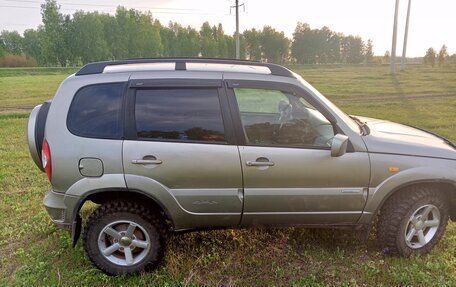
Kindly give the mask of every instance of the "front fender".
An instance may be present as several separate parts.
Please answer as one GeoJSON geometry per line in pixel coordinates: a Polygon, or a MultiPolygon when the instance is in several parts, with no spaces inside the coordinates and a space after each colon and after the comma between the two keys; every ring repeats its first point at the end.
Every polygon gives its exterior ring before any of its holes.
{"type": "Polygon", "coordinates": [[[364,216],[361,218],[360,223],[368,223],[387,199],[396,191],[406,186],[421,183],[448,183],[454,185],[456,189],[456,172],[452,169],[446,169],[442,167],[417,167],[407,169],[387,178],[376,187],[369,190],[369,196],[364,211],[364,216]]]}

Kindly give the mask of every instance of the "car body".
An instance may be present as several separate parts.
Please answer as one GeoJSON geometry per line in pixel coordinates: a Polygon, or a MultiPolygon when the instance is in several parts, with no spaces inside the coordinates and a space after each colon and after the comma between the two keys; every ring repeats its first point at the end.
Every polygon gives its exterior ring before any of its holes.
{"type": "MultiPolygon", "coordinates": [[[[383,245],[404,256],[429,251],[443,233],[448,218],[456,219],[456,150],[454,144],[441,137],[419,129],[387,121],[346,115],[298,75],[281,66],[272,64],[234,60],[191,58],[159,58],[90,63],[63,81],[52,101],[36,107],[31,113],[28,125],[29,147],[34,160],[40,168],[47,171],[52,186],[44,198],[44,204],[55,225],[70,230],[75,243],[81,230],[80,208],[88,200],[101,204],[104,209],[89,219],[85,240],[98,241],[85,249],[95,264],[107,273],[116,274],[140,271],[159,262],[158,255],[150,260],[152,236],[145,223],[134,230],[145,239],[149,233],[148,247],[131,257],[116,249],[114,254],[96,260],[97,253],[116,244],[122,249],[132,242],[135,233],[128,233],[128,226],[137,226],[136,217],[159,223],[155,225],[161,247],[165,246],[165,233],[206,229],[258,226],[315,226],[369,228],[378,216],[383,223],[394,219],[386,210],[395,211],[403,200],[410,209],[394,216],[401,218],[393,232],[384,225],[385,232],[405,233],[407,239],[403,248],[401,239],[383,245]],[[90,222],[98,222],[109,214],[112,218],[128,207],[137,211],[116,229],[117,235],[91,235],[90,222]],[[427,222],[435,224],[425,228],[427,222]]],[[[101,234],[113,226],[105,223],[97,232],[101,234]]]]}

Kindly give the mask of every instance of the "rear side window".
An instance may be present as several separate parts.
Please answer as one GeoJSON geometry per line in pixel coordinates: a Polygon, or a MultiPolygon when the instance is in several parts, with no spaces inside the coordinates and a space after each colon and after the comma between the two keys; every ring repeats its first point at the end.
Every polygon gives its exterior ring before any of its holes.
{"type": "Polygon", "coordinates": [[[220,104],[217,89],[148,89],[146,90],[137,90],[136,94],[135,113],[137,137],[144,139],[159,139],[187,141],[225,142],[224,128],[223,123],[220,104]]]}
{"type": "Polygon", "coordinates": [[[112,139],[120,139],[122,136],[122,127],[121,123],[123,91],[124,83],[105,84],[93,85],[82,88],[76,94],[70,107],[67,122],[68,129],[74,134],[79,136],[88,137],[112,139]]]}

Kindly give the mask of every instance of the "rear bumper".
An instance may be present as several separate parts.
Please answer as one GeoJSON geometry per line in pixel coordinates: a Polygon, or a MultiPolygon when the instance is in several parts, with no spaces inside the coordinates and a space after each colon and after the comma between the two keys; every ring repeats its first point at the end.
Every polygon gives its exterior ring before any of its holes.
{"type": "Polygon", "coordinates": [[[58,227],[66,230],[72,232],[74,231],[75,226],[77,218],[77,210],[74,209],[79,199],[78,197],[70,196],[66,195],[63,193],[56,192],[52,189],[49,189],[44,198],[43,203],[46,210],[51,218],[52,222],[58,227]]]}

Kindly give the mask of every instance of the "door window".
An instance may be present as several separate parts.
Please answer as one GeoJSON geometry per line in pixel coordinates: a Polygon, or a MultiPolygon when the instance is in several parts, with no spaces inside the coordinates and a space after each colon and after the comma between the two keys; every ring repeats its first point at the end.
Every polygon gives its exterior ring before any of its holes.
{"type": "Polygon", "coordinates": [[[224,129],[218,93],[217,89],[141,89],[136,92],[135,114],[137,137],[143,139],[157,139],[187,141],[225,142],[224,129]]]}
{"type": "Polygon", "coordinates": [[[334,135],[334,130],[332,125],[322,114],[303,98],[295,95],[276,90],[251,89],[241,88],[235,88],[234,90],[238,104],[247,144],[254,145],[293,146],[308,146],[329,148],[331,140],[334,135]]]}

